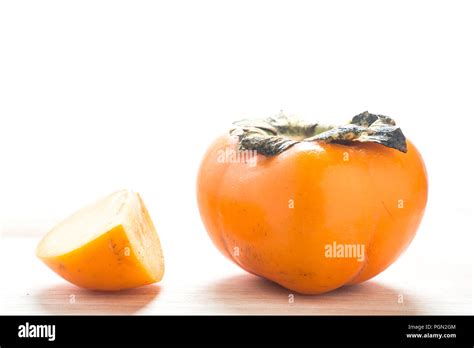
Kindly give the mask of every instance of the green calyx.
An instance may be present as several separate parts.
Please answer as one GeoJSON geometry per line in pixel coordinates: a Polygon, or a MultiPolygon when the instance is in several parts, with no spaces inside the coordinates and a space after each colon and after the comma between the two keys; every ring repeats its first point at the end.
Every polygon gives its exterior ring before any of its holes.
{"type": "Polygon", "coordinates": [[[366,111],[353,117],[349,124],[338,126],[328,126],[304,121],[281,114],[275,117],[271,117],[264,119],[234,121],[234,126],[229,133],[239,137],[239,150],[253,150],[265,156],[273,156],[278,155],[297,143],[304,142],[322,142],[349,145],[366,142],[372,142],[407,153],[406,139],[401,130],[396,124],[394,120],[386,116],[373,114],[366,111]]]}

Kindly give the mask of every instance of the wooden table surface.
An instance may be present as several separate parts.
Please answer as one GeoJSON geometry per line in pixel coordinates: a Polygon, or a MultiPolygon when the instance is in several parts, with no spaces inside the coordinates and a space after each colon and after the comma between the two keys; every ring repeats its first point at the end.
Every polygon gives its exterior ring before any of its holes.
{"type": "Polygon", "coordinates": [[[434,264],[420,258],[416,252],[408,252],[395,264],[379,276],[363,284],[344,288],[318,296],[306,296],[294,294],[275,284],[246,273],[225,259],[216,251],[208,240],[200,239],[187,244],[179,249],[181,253],[165,253],[166,267],[165,277],[161,283],[131,290],[114,293],[103,293],[84,290],[68,283],[52,272],[35,257],[34,249],[40,238],[4,236],[1,245],[1,259],[0,314],[9,314],[196,314],[289,314],[337,315],[360,314],[364,315],[389,314],[401,315],[414,314],[472,314],[472,265],[448,265],[442,262],[434,264]]]}

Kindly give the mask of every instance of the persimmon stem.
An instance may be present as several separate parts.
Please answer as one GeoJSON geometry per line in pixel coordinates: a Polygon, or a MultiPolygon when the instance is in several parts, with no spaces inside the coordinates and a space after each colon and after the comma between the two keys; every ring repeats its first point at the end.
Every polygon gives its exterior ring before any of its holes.
{"type": "Polygon", "coordinates": [[[349,145],[365,142],[372,142],[407,153],[406,139],[401,130],[396,124],[394,120],[386,116],[373,114],[366,111],[353,117],[349,124],[338,126],[331,126],[308,122],[289,117],[283,114],[265,119],[249,120],[242,120],[235,123],[229,134],[238,136],[240,150],[255,150],[259,153],[266,156],[276,156],[296,144],[302,142],[322,142],[349,145]]]}

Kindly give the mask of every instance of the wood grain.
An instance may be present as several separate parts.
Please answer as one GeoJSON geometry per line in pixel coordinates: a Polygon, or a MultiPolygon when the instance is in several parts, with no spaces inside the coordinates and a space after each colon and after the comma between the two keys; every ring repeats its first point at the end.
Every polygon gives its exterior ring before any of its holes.
{"type": "Polygon", "coordinates": [[[1,244],[2,280],[0,290],[0,314],[148,314],[235,314],[340,315],[359,314],[363,315],[388,314],[402,315],[411,314],[472,314],[472,296],[471,287],[472,271],[469,265],[450,266],[425,264],[418,259],[404,257],[388,270],[374,279],[360,285],[342,288],[320,296],[306,296],[294,294],[275,284],[244,272],[226,260],[214,250],[210,243],[195,243],[180,253],[176,247],[175,254],[165,254],[167,265],[164,279],[160,284],[114,293],[105,293],[89,291],[78,288],[61,279],[34,257],[34,247],[38,241],[38,237],[4,237],[1,244]]]}

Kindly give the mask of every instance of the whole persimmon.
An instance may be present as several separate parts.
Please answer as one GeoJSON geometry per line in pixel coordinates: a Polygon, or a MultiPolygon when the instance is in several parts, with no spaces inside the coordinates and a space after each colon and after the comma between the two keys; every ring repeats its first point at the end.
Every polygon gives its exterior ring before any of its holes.
{"type": "Polygon", "coordinates": [[[421,221],[427,201],[427,174],[421,155],[391,118],[365,112],[354,117],[349,124],[338,126],[324,126],[314,123],[300,121],[283,115],[259,120],[245,120],[236,122],[230,131],[217,139],[207,151],[200,167],[197,182],[197,198],[201,216],[206,229],[213,242],[222,253],[246,271],[273,281],[293,291],[305,294],[319,294],[347,285],[360,283],[377,275],[395,261],[411,242],[421,221]]]}

